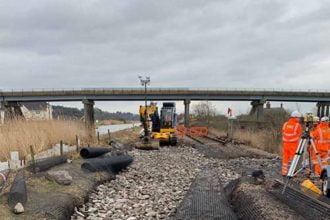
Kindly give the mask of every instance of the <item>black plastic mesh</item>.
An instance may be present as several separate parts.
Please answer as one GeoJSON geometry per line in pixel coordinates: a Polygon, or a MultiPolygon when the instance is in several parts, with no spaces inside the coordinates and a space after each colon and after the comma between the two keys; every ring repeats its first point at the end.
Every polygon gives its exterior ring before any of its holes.
{"type": "Polygon", "coordinates": [[[235,214],[231,209],[228,201],[223,189],[221,185],[212,172],[205,170],[207,171],[202,171],[192,184],[187,194],[182,202],[179,207],[174,219],[185,219],[189,220],[200,219],[221,219],[228,220],[237,219],[235,214]]]}
{"type": "Polygon", "coordinates": [[[252,196],[248,194],[243,192],[238,192],[233,198],[232,203],[234,206],[234,210],[236,214],[239,219],[255,220],[259,220],[265,219],[266,216],[264,216],[257,205],[253,203],[253,198],[252,196]]]}
{"type": "Polygon", "coordinates": [[[282,190],[284,186],[282,183],[278,182],[274,182],[273,186],[268,188],[268,191],[277,198],[290,207],[300,213],[307,219],[330,219],[330,205],[322,202],[320,202],[312,198],[311,198],[304,194],[290,187],[287,187],[284,193],[282,195],[282,190]]]}

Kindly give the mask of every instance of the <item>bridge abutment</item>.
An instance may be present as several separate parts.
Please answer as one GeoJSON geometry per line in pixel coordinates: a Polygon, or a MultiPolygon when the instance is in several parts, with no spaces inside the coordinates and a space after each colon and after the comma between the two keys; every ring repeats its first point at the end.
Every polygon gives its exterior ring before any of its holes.
{"type": "Polygon", "coordinates": [[[11,102],[4,102],[3,101],[2,106],[4,110],[4,122],[11,121],[11,120],[24,119],[24,117],[23,113],[21,109],[21,104],[19,102],[13,101],[9,101],[11,102]]]}
{"type": "Polygon", "coordinates": [[[321,118],[321,117],[326,116],[328,116],[329,118],[330,114],[330,102],[318,102],[316,106],[317,106],[317,116],[321,118]]]}
{"type": "Polygon", "coordinates": [[[84,108],[84,116],[85,124],[86,128],[91,129],[95,128],[94,127],[94,101],[92,100],[83,100],[84,108]]]}
{"type": "Polygon", "coordinates": [[[263,112],[265,101],[261,100],[255,100],[251,102],[252,108],[250,112],[250,116],[254,116],[256,120],[261,120],[263,117],[263,112]]]}
{"type": "Polygon", "coordinates": [[[189,99],[185,99],[184,102],[185,109],[184,116],[184,123],[185,127],[189,127],[190,126],[189,117],[190,105],[191,101],[189,99]]]}

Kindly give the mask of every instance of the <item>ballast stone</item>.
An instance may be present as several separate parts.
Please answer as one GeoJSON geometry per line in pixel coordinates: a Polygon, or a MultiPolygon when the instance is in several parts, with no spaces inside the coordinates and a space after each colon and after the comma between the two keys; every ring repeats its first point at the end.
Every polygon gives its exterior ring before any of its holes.
{"type": "Polygon", "coordinates": [[[61,185],[69,185],[71,184],[73,179],[70,175],[68,171],[61,170],[59,171],[48,171],[46,175],[46,178],[51,181],[55,181],[57,183],[61,185]]]}

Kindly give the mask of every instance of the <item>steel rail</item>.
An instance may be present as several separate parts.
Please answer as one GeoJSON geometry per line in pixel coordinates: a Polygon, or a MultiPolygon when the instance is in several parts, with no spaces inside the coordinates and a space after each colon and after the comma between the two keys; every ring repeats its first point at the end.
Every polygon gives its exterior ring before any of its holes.
{"type": "Polygon", "coordinates": [[[298,212],[302,214],[309,219],[327,219],[330,215],[330,205],[326,202],[314,198],[290,186],[287,187],[284,194],[281,193],[284,185],[281,181],[275,179],[276,188],[272,188],[268,190],[270,193],[292,208],[298,212]]]}

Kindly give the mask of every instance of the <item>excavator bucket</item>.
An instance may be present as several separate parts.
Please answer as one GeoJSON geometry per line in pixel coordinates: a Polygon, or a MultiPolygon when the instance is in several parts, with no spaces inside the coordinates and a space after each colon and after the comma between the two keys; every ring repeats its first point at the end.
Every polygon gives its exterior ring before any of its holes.
{"type": "Polygon", "coordinates": [[[158,150],[159,148],[159,141],[155,141],[152,140],[147,142],[140,141],[142,142],[138,142],[135,144],[135,148],[143,150],[158,150]]]}

